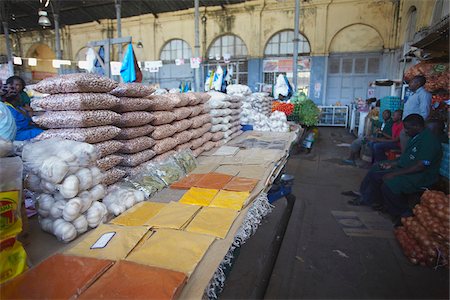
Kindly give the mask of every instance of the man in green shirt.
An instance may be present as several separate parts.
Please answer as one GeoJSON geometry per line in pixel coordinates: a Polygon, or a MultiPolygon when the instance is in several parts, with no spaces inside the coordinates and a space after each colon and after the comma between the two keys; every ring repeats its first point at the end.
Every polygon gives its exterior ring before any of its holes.
{"type": "Polygon", "coordinates": [[[410,212],[406,195],[417,192],[429,187],[437,181],[439,172],[439,168],[442,157],[442,151],[440,142],[430,130],[425,128],[425,123],[423,118],[417,114],[411,114],[403,120],[405,133],[411,138],[403,154],[396,161],[385,161],[373,166],[364,179],[360,186],[361,197],[350,202],[351,205],[371,205],[375,209],[379,209],[385,207],[390,214],[396,218],[409,214],[410,212]]]}

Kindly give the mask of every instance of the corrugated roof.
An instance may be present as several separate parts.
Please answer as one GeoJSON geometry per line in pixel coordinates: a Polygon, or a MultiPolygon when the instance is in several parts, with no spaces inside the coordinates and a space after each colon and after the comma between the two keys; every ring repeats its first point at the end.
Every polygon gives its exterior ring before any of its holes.
{"type": "MultiPolygon", "coordinates": [[[[59,0],[60,10],[60,20],[61,26],[79,24],[105,19],[116,19],[115,0],[81,0],[77,1],[71,0],[59,0]]],[[[43,4],[38,0],[0,0],[5,4],[7,21],[12,31],[19,31],[38,30],[43,28],[38,23],[38,10],[44,7],[46,0],[42,0],[43,4]]],[[[122,7],[121,14],[123,18],[141,15],[150,13],[156,15],[166,12],[185,10],[194,7],[194,0],[122,0],[122,7]]],[[[228,0],[224,1],[218,0],[200,0],[200,6],[221,6],[245,2],[245,0],[228,0]]],[[[50,6],[44,8],[48,13],[53,27],[53,23],[50,6]]],[[[54,5],[58,5],[58,0],[50,0],[54,5]]]]}

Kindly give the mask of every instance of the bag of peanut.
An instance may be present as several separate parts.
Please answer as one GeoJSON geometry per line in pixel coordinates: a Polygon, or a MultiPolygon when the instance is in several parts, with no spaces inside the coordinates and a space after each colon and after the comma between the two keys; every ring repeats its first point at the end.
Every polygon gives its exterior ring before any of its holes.
{"type": "Polygon", "coordinates": [[[135,138],[148,135],[152,133],[154,130],[154,126],[150,125],[145,125],[143,126],[132,127],[126,128],[122,128],[120,133],[117,135],[116,139],[121,140],[126,140],[135,138]]]}
{"type": "Polygon", "coordinates": [[[117,87],[113,89],[110,93],[115,96],[120,97],[126,97],[141,98],[149,96],[155,91],[155,89],[151,87],[143,85],[144,84],[138,83],[119,83],[117,87]]]}
{"type": "Polygon", "coordinates": [[[149,149],[143,151],[132,154],[119,154],[123,159],[123,160],[120,164],[121,166],[130,167],[134,167],[143,163],[151,159],[156,155],[155,151],[149,149]]]}
{"type": "Polygon", "coordinates": [[[120,104],[120,99],[114,96],[108,94],[96,93],[74,93],[70,94],[59,94],[51,95],[33,100],[31,103],[32,108],[37,109],[50,110],[54,111],[75,110],[96,110],[111,109],[116,106],[120,104]]]}
{"type": "Polygon", "coordinates": [[[120,102],[113,110],[120,113],[138,111],[143,111],[147,110],[150,106],[152,102],[152,100],[145,98],[136,98],[120,97],[120,102]]]}
{"type": "Polygon", "coordinates": [[[119,152],[122,153],[127,154],[131,154],[139,152],[147,149],[151,149],[155,143],[155,141],[151,138],[147,136],[143,136],[132,139],[126,140],[120,140],[120,141],[123,145],[119,152]]]}
{"type": "Polygon", "coordinates": [[[168,111],[156,111],[152,113],[154,117],[154,120],[150,123],[153,125],[161,125],[168,124],[172,122],[176,119],[176,115],[172,112],[168,111]]]}
{"type": "Polygon", "coordinates": [[[45,131],[39,135],[34,139],[38,140],[44,140],[52,138],[59,138],[89,143],[97,143],[113,139],[115,137],[120,133],[121,129],[113,126],[101,126],[97,127],[81,128],[72,129],[74,128],[66,129],[50,129],[45,131]]]}
{"type": "Polygon", "coordinates": [[[192,127],[193,121],[189,119],[185,119],[183,120],[177,121],[173,123],[172,124],[172,125],[176,131],[177,132],[181,132],[186,130],[192,127]]]}
{"type": "Polygon", "coordinates": [[[123,143],[119,141],[115,140],[110,140],[102,142],[98,143],[92,145],[96,147],[98,158],[101,158],[117,152],[123,147],[123,143]]]}
{"type": "Polygon", "coordinates": [[[118,86],[118,83],[108,78],[94,74],[88,73],[76,73],[74,74],[68,74],[47,78],[37,83],[34,87],[35,90],[41,93],[48,94],[71,93],[108,93],[118,86]]]}
{"type": "Polygon", "coordinates": [[[116,155],[112,154],[114,155],[109,155],[105,157],[98,160],[97,161],[97,166],[100,170],[104,172],[116,166],[122,162],[123,161],[123,157],[116,155]]]}
{"type": "Polygon", "coordinates": [[[177,104],[178,103],[174,102],[172,98],[168,96],[170,94],[166,94],[162,95],[152,95],[148,97],[152,102],[150,106],[149,106],[147,110],[154,111],[170,111],[174,109],[177,104]]]}
{"type": "Polygon", "coordinates": [[[112,168],[104,173],[104,177],[103,178],[102,183],[107,186],[111,185],[117,182],[121,179],[126,175],[126,172],[117,168],[112,168]]]}
{"type": "Polygon", "coordinates": [[[184,131],[177,133],[173,135],[173,137],[177,142],[178,145],[186,143],[192,139],[192,133],[188,131],[184,131]]]}
{"type": "Polygon", "coordinates": [[[152,149],[154,150],[157,155],[161,154],[173,149],[177,146],[177,141],[173,138],[169,137],[164,139],[156,141],[156,142],[152,149]]]}
{"type": "Polygon", "coordinates": [[[47,128],[77,128],[101,126],[114,124],[120,119],[120,115],[114,112],[106,110],[92,110],[90,111],[48,111],[41,115],[36,116],[32,117],[33,122],[40,126],[47,128]]]}
{"type": "Polygon", "coordinates": [[[190,107],[180,107],[175,109],[174,108],[173,112],[175,116],[175,120],[179,121],[187,118],[191,115],[192,111],[192,108],[190,107]]]}
{"type": "Polygon", "coordinates": [[[189,120],[192,120],[192,128],[198,128],[202,126],[207,123],[211,122],[211,116],[208,114],[204,114],[192,118],[189,120]]]}
{"type": "Polygon", "coordinates": [[[176,131],[175,127],[173,125],[169,124],[164,124],[166,125],[156,126],[154,131],[152,132],[151,137],[156,140],[161,140],[168,137],[173,135],[176,131]]]}
{"type": "Polygon", "coordinates": [[[119,127],[133,127],[146,125],[150,123],[151,123],[154,118],[154,117],[151,113],[144,111],[137,111],[133,112],[130,112],[122,113],[119,121],[113,124],[119,127]]]}

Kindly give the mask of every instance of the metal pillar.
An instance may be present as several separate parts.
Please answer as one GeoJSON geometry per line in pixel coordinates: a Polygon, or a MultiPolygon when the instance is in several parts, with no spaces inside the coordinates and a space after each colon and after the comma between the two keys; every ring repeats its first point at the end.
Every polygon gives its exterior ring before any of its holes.
{"type": "Polygon", "coordinates": [[[294,93],[298,93],[298,54],[299,48],[298,50],[299,38],[299,22],[300,4],[300,0],[296,0],[295,3],[295,11],[294,38],[293,42],[294,42],[293,64],[293,75],[294,93]]]}
{"type": "MultiPolygon", "coordinates": [[[[122,37],[121,26],[121,0],[115,0],[115,4],[117,23],[117,37],[120,39],[122,37]]],[[[118,55],[118,60],[121,61],[122,59],[122,46],[123,45],[119,44],[118,55]]]]}
{"type": "Polygon", "coordinates": [[[13,76],[14,74],[14,69],[13,60],[12,51],[9,34],[9,27],[7,21],[3,21],[2,23],[5,37],[7,53],[8,65],[8,72],[10,76],[13,76]]]}
{"type": "MultiPolygon", "coordinates": [[[[195,46],[194,53],[195,57],[200,57],[200,42],[199,23],[199,17],[200,19],[199,10],[199,0],[194,0],[195,8],[195,46]]],[[[195,73],[195,91],[198,92],[200,91],[200,68],[196,68],[198,69],[194,69],[195,73]]]]}
{"type": "Polygon", "coordinates": [[[56,55],[56,59],[61,60],[62,58],[61,42],[60,33],[59,17],[59,13],[55,13],[54,11],[53,16],[54,16],[55,34],[55,39],[56,55]]]}

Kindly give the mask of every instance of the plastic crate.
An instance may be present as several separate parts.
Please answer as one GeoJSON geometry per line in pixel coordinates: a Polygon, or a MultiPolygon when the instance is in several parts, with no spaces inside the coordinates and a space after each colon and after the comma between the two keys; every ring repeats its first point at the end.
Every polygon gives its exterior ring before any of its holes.
{"type": "Polygon", "coordinates": [[[390,110],[391,112],[392,113],[397,110],[399,109],[403,109],[403,103],[400,98],[401,97],[391,96],[386,96],[388,97],[383,97],[380,101],[380,115],[386,110],[390,110]]]}
{"type": "Polygon", "coordinates": [[[450,178],[449,166],[450,162],[449,157],[449,144],[442,144],[442,146],[443,154],[439,172],[440,174],[441,175],[447,178],[450,178]]]}

